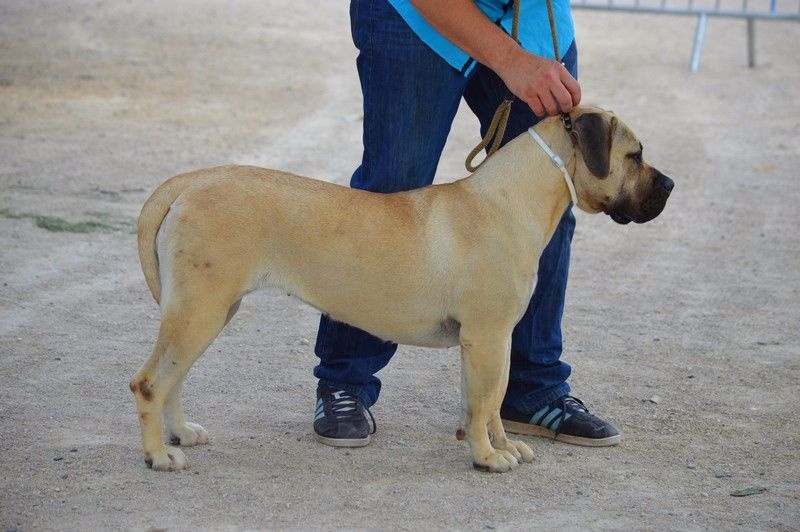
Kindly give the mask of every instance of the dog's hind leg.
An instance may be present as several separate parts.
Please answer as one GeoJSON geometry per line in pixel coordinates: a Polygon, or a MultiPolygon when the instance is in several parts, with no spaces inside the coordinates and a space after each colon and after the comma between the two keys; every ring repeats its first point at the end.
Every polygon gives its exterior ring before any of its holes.
{"type": "Polygon", "coordinates": [[[208,293],[195,287],[194,298],[174,298],[175,303],[168,304],[163,313],[157,342],[151,357],[136,374],[131,382],[131,389],[137,401],[145,463],[154,470],[179,470],[185,468],[186,460],[182,450],[163,444],[161,424],[165,403],[168,403],[169,413],[167,420],[172,436],[190,439],[187,429],[192,431],[196,437],[195,444],[202,437],[207,437],[204,430],[196,424],[189,424],[184,420],[179,398],[182,380],[191,366],[220,332],[227,320],[231,302],[208,297],[208,293]]]}
{"type": "MultiPolygon", "coordinates": [[[[166,396],[164,408],[164,419],[167,432],[171,444],[185,446],[193,446],[208,443],[208,433],[201,425],[186,421],[185,419],[181,396],[183,385],[182,377],[172,388],[166,396]]],[[[229,322],[238,310],[241,300],[237,300],[229,309],[223,326],[229,322]]]]}
{"type": "Polygon", "coordinates": [[[186,421],[183,409],[181,396],[183,384],[183,377],[179,382],[175,384],[166,396],[164,407],[164,420],[168,436],[171,444],[185,446],[193,446],[206,443],[208,442],[208,433],[201,425],[186,421]]]}

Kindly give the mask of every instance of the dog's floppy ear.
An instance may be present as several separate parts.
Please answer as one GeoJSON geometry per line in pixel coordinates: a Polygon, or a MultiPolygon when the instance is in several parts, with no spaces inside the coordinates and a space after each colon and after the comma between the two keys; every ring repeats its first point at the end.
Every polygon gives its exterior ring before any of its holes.
{"type": "Polygon", "coordinates": [[[599,178],[604,178],[608,176],[610,167],[610,155],[613,131],[616,124],[616,118],[598,113],[586,113],[578,117],[574,124],[574,131],[576,142],[586,166],[592,174],[599,178]]]}

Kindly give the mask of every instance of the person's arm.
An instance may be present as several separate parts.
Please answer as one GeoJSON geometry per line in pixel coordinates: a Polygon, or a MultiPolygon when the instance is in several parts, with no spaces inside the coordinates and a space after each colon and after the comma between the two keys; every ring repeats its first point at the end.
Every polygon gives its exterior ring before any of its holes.
{"type": "Polygon", "coordinates": [[[409,0],[420,13],[438,32],[478,61],[498,74],[513,94],[528,104],[537,116],[555,115],[562,111],[567,112],[580,102],[581,93],[579,84],[559,62],[534,55],[524,50],[509,36],[484,15],[472,0],[409,0]]]}

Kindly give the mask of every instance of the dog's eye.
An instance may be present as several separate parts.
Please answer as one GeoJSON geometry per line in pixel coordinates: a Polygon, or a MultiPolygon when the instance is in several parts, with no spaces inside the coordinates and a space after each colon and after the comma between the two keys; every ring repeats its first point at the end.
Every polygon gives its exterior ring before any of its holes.
{"type": "Polygon", "coordinates": [[[642,162],[642,151],[639,151],[634,153],[628,154],[628,158],[632,160],[637,164],[641,164],[642,162]]]}

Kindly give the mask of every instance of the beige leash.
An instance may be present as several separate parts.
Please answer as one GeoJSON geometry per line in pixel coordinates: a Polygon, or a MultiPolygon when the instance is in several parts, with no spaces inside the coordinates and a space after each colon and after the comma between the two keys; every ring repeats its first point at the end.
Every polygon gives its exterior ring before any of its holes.
{"type": "MultiPolygon", "coordinates": [[[[473,172],[498,150],[504,136],[511,110],[515,97],[509,91],[507,97],[500,104],[492,119],[484,137],[480,142],[468,155],[465,161],[466,171],[473,172]],[[486,157],[477,165],[473,164],[475,157],[491,143],[490,147],[486,157]]],[[[555,58],[560,62],[560,57],[553,10],[552,0],[547,0],[548,15],[552,38],[555,58]]],[[[521,0],[513,0],[512,38],[519,44],[518,33],[521,0]]],[[[571,119],[567,113],[562,113],[562,121],[567,131],[572,132],[571,119]]]]}

